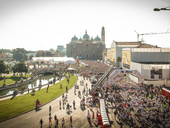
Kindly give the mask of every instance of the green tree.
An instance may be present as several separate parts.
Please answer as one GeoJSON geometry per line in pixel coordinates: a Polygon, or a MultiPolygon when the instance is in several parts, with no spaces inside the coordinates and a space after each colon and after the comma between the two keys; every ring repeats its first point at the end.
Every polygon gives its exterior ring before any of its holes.
{"type": "Polygon", "coordinates": [[[48,51],[52,53],[56,51],[52,48],[48,51]]]}
{"type": "Polygon", "coordinates": [[[29,58],[30,62],[32,60],[33,56],[32,54],[29,58]]]}
{"type": "Polygon", "coordinates": [[[28,71],[28,67],[26,66],[24,61],[20,61],[19,63],[15,64],[13,68],[12,69],[14,73],[19,72],[20,73],[24,72],[27,73],[28,71]]]}
{"type": "Polygon", "coordinates": [[[2,59],[1,61],[0,59],[0,74],[3,73],[5,73],[7,68],[7,67],[2,59]]]}
{"type": "Polygon", "coordinates": [[[27,60],[26,51],[24,48],[16,48],[18,49],[14,49],[13,52],[13,58],[18,61],[25,60],[27,60]]]}
{"type": "Polygon", "coordinates": [[[16,57],[16,60],[19,61],[24,60],[24,54],[20,52],[19,52],[16,57]]]}

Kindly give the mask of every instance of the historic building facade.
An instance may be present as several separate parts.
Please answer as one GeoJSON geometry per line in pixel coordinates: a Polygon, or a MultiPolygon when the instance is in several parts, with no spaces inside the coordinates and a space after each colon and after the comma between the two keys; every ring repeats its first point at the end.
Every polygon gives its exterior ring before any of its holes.
{"type": "Polygon", "coordinates": [[[82,39],[81,38],[79,39],[75,36],[71,39],[70,43],[67,44],[67,57],[71,57],[75,58],[79,57],[80,59],[95,60],[100,59],[101,61],[102,57],[102,53],[105,48],[105,31],[104,27],[102,27],[101,34],[101,40],[100,37],[96,36],[94,39],[90,37],[87,33],[87,30],[85,33],[82,39]]]}

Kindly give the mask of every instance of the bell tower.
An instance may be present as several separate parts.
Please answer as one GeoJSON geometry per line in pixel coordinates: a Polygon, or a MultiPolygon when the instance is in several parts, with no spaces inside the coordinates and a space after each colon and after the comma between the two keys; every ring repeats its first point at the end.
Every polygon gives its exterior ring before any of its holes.
{"type": "Polygon", "coordinates": [[[102,27],[101,36],[101,40],[104,45],[105,43],[105,29],[106,28],[102,27]]]}

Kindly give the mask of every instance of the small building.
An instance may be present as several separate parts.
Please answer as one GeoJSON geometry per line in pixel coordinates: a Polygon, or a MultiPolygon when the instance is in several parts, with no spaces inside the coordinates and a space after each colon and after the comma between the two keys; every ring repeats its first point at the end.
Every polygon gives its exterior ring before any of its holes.
{"type": "Polygon", "coordinates": [[[144,79],[144,83],[148,85],[150,84],[157,85],[163,85],[170,86],[170,48],[157,48],[157,46],[148,45],[147,43],[147,45],[143,45],[142,47],[139,46],[135,48],[124,48],[122,51],[122,67],[126,69],[137,70],[143,75],[144,79]]]}
{"type": "Polygon", "coordinates": [[[117,66],[123,67],[122,66],[122,49],[127,48],[133,48],[141,45],[141,42],[119,42],[113,41],[111,45],[111,54],[110,52],[111,58],[110,56],[111,60],[110,61],[117,64],[117,66]]]}

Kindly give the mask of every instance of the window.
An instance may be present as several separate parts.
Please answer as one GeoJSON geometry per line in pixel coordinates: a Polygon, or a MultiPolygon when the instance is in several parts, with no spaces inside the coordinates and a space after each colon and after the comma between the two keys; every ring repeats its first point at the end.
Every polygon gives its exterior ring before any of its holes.
{"type": "Polygon", "coordinates": [[[154,79],[155,78],[154,75],[159,75],[159,79],[162,79],[162,69],[158,69],[152,68],[151,73],[151,78],[154,79]]]}
{"type": "Polygon", "coordinates": [[[88,59],[88,53],[86,56],[86,59],[88,59]]]}

